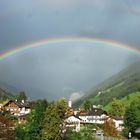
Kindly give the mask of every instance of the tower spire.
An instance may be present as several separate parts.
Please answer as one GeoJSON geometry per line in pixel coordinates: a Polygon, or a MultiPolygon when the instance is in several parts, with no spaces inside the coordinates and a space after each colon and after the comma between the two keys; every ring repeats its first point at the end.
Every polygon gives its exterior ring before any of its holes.
{"type": "Polygon", "coordinates": [[[68,107],[72,108],[70,107],[72,107],[72,102],[71,97],[68,102],[68,107]]]}

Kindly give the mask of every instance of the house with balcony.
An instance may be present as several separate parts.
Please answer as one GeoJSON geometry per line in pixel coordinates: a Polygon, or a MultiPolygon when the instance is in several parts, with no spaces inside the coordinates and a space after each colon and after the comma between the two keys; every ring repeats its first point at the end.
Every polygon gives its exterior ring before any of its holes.
{"type": "Polygon", "coordinates": [[[81,123],[90,123],[99,124],[103,124],[105,120],[108,116],[107,112],[99,108],[92,108],[90,111],[86,112],[80,112],[77,114],[80,119],[81,119],[81,123]]]}
{"type": "Polygon", "coordinates": [[[3,110],[10,111],[11,115],[12,113],[13,115],[18,117],[19,116],[26,115],[30,113],[31,111],[31,107],[29,102],[25,102],[23,99],[22,102],[18,102],[15,100],[9,100],[8,102],[3,105],[3,110]]]}

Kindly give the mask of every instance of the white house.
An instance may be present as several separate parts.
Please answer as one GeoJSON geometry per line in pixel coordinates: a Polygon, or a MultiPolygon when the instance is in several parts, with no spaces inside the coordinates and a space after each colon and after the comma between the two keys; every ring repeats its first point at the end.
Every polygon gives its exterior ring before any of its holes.
{"type": "Polygon", "coordinates": [[[99,124],[103,124],[105,119],[108,117],[107,114],[107,112],[99,108],[94,108],[88,112],[80,112],[78,115],[78,116],[81,120],[81,123],[92,123],[99,124]]]}
{"type": "Polygon", "coordinates": [[[5,103],[3,107],[4,109],[5,110],[10,111],[12,115],[13,114],[15,116],[20,116],[28,114],[31,112],[31,108],[29,103],[27,102],[21,101],[23,102],[18,102],[14,100],[9,100],[6,104],[5,103]]]}
{"type": "Polygon", "coordinates": [[[112,118],[114,123],[115,123],[115,126],[118,131],[122,131],[124,127],[123,128],[124,121],[122,117],[114,117],[112,118]]]}
{"type": "Polygon", "coordinates": [[[74,115],[67,117],[64,121],[66,129],[69,128],[71,128],[77,132],[81,131],[80,130],[80,122],[81,120],[77,117],[74,115]]]}

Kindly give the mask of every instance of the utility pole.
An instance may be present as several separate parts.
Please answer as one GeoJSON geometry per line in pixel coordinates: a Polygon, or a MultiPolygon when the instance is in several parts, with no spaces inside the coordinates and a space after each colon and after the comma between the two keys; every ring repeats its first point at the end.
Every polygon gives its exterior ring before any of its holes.
{"type": "Polygon", "coordinates": [[[104,140],[103,132],[101,132],[101,140],[104,140]]]}

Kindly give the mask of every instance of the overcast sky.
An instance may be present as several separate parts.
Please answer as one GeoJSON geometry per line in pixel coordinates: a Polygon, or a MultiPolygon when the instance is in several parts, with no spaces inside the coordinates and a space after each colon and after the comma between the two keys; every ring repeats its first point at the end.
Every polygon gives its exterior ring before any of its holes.
{"type": "MultiPolygon", "coordinates": [[[[0,0],[0,53],[10,49],[42,39],[47,38],[54,38],[74,36],[83,37],[93,37],[113,40],[120,43],[127,44],[138,49],[140,45],[140,1],[138,0],[60,0],[11,0],[13,1],[5,0],[0,0]]],[[[21,90],[25,90],[31,98],[46,98],[50,100],[56,99],[62,96],[69,98],[71,96],[75,98],[82,95],[99,83],[118,72],[132,62],[138,59],[139,55],[130,51],[118,48],[114,48],[107,46],[98,46],[93,43],[90,44],[86,42],[75,42],[63,43],[53,44],[21,52],[10,57],[0,61],[0,81],[5,82],[21,90]]]]}

